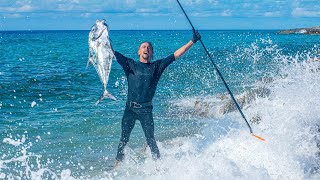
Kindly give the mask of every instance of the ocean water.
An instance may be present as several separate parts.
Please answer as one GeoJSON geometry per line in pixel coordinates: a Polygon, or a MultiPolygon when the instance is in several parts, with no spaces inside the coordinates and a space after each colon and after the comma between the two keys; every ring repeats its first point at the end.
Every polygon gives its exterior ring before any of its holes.
{"type": "MultiPolygon", "coordinates": [[[[137,122],[126,150],[126,160],[116,169],[112,169],[120,136],[121,120],[126,100],[127,83],[123,71],[118,63],[114,61],[107,89],[119,100],[113,101],[106,99],[96,107],[94,104],[104,90],[92,65],[86,69],[88,57],[88,31],[22,31],[0,32],[0,133],[0,179],[320,179],[320,61],[320,35],[280,35],[275,31],[227,31],[200,31],[204,43],[213,57],[234,95],[238,98],[248,98],[242,109],[255,133],[265,138],[265,143],[251,136],[245,122],[237,111],[222,113],[228,106],[228,96],[225,88],[206,55],[200,43],[196,44],[180,59],[169,66],[163,74],[153,101],[154,105],[155,134],[162,156],[161,160],[154,162],[151,157],[149,149],[144,150],[145,140],[140,124],[137,122]],[[262,95],[256,92],[262,88],[268,90],[262,95]]],[[[138,60],[137,50],[142,41],[150,41],[154,44],[155,59],[164,58],[189,41],[192,35],[191,31],[171,31],[111,31],[110,35],[114,49],[129,57],[138,60]]]]}

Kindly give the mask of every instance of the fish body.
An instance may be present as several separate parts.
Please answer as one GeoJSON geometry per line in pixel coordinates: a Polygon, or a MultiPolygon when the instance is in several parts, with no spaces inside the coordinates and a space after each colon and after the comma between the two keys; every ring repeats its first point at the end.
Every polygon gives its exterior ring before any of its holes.
{"type": "Polygon", "coordinates": [[[96,103],[96,105],[102,101],[105,97],[111,98],[112,100],[116,100],[116,98],[110,94],[107,90],[107,84],[109,79],[109,75],[111,70],[112,61],[115,57],[112,49],[111,46],[109,38],[109,28],[105,21],[106,20],[96,20],[96,23],[93,25],[89,34],[88,40],[89,50],[89,54],[87,66],[88,67],[90,63],[94,66],[101,81],[103,85],[104,91],[103,93],[96,103]]]}

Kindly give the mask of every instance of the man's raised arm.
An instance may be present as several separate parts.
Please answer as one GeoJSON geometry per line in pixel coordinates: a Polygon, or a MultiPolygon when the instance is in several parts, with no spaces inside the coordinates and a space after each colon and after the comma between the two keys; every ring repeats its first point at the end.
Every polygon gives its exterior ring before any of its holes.
{"type": "Polygon", "coordinates": [[[201,36],[198,31],[195,30],[193,33],[193,36],[191,40],[187,43],[174,52],[174,56],[176,60],[188,51],[190,47],[194,44],[199,40],[201,39],[201,36]]]}

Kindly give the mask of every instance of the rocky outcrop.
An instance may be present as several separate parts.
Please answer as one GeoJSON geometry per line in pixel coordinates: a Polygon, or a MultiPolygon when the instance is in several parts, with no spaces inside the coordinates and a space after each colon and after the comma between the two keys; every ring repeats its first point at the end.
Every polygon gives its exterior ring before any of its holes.
{"type": "MultiPolygon", "coordinates": [[[[249,104],[256,100],[258,97],[265,98],[269,96],[271,92],[271,90],[265,87],[261,87],[254,89],[250,89],[249,91],[244,93],[237,98],[237,102],[242,109],[244,106],[249,104]]],[[[237,110],[237,108],[233,101],[232,101],[229,97],[227,101],[220,109],[220,113],[223,114],[229,113],[237,110]]]]}
{"type": "Polygon", "coordinates": [[[304,28],[291,29],[287,30],[282,30],[277,33],[282,34],[316,34],[320,35],[320,26],[316,26],[318,27],[304,28]]]}

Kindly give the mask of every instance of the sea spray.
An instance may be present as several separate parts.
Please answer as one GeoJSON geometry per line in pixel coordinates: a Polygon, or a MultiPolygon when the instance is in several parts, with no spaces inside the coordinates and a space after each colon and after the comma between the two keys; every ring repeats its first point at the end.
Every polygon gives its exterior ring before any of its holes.
{"type": "Polygon", "coordinates": [[[267,141],[263,142],[251,137],[247,131],[237,112],[226,115],[219,118],[207,119],[201,134],[188,137],[179,137],[160,143],[159,147],[162,154],[162,158],[159,163],[160,170],[154,170],[149,158],[144,164],[132,162],[123,164],[119,174],[126,174],[127,178],[142,179],[213,179],[253,179],[257,178],[262,179],[315,179],[319,178],[319,147],[316,146],[319,142],[319,130],[315,130],[318,126],[319,120],[320,102],[317,96],[320,92],[320,88],[319,84],[320,80],[319,75],[320,71],[316,72],[309,71],[319,66],[318,63],[311,62],[310,64],[290,65],[280,72],[287,74],[285,79],[280,77],[268,85],[272,92],[269,98],[265,98],[259,99],[248,108],[245,111],[249,117],[258,112],[262,122],[253,125],[254,130],[265,137],[267,141]],[[315,98],[309,98],[310,95],[315,98]]]}
{"type": "MultiPolygon", "coordinates": [[[[69,170],[64,170],[61,172],[61,176],[55,172],[48,168],[48,167],[51,162],[50,158],[45,161],[43,160],[41,155],[38,155],[29,151],[33,144],[30,140],[29,142],[27,135],[23,134],[22,136],[18,135],[14,139],[14,136],[10,135],[6,138],[3,139],[3,143],[7,144],[9,146],[13,146],[7,153],[3,154],[0,160],[0,178],[5,179],[31,179],[35,180],[46,179],[61,179],[72,179],[71,173],[65,173],[69,170]]],[[[41,136],[37,136],[35,143],[41,140],[41,136]]]]}
{"type": "MultiPolygon", "coordinates": [[[[245,112],[250,118],[259,115],[259,122],[253,123],[254,129],[266,138],[268,142],[263,142],[251,137],[245,128],[237,112],[230,113],[223,116],[216,116],[218,107],[224,105],[217,103],[216,97],[207,96],[195,98],[208,102],[215,102],[211,107],[209,116],[204,117],[206,122],[201,134],[188,137],[178,137],[159,144],[162,155],[160,170],[152,170],[149,160],[142,164],[136,164],[137,168],[132,169],[132,162],[124,164],[120,174],[124,173],[131,178],[152,179],[156,178],[165,179],[169,178],[182,179],[210,179],[214,177],[218,179],[253,179],[259,177],[259,179],[319,179],[319,155],[319,110],[320,102],[318,96],[320,92],[319,63],[304,54],[297,53],[293,56],[275,55],[282,65],[273,77],[268,83],[262,83],[258,81],[251,86],[263,86],[270,89],[270,96],[258,98],[253,102],[245,107],[245,112]],[[229,121],[229,125],[224,124],[229,121]],[[140,171],[142,169],[147,171],[140,171]]],[[[180,108],[184,119],[189,113],[189,118],[202,118],[194,114],[196,101],[190,101],[190,96],[171,103],[180,108]],[[182,110],[188,106],[187,112],[182,110]],[[194,108],[190,114],[190,109],[194,108]]],[[[170,109],[175,107],[171,105],[170,109]]]]}
{"type": "MultiPolygon", "coordinates": [[[[93,68],[84,71],[85,62],[87,58],[87,39],[88,31],[69,31],[3,32],[3,67],[0,71],[0,118],[1,122],[0,155],[0,178],[24,179],[205,179],[319,179],[319,138],[318,117],[319,71],[318,65],[320,36],[279,35],[274,31],[247,31],[201,31],[202,37],[234,94],[239,98],[244,97],[250,90],[266,87],[271,93],[265,97],[258,96],[243,106],[243,111],[250,121],[253,130],[267,140],[264,144],[250,135],[238,112],[233,111],[223,114],[219,110],[228,102],[226,91],[224,87],[201,48],[196,44],[186,55],[168,67],[159,83],[154,102],[155,131],[162,156],[162,160],[155,162],[151,160],[149,151],[143,151],[145,139],[138,122],[132,133],[126,159],[116,170],[112,170],[117,146],[120,136],[120,126],[126,99],[127,83],[120,65],[115,62],[110,76],[110,89],[119,100],[94,107],[91,102],[100,91],[99,82],[93,68]],[[21,166],[23,158],[28,162],[28,172],[25,166],[21,166]],[[195,110],[195,102],[205,102],[200,106],[195,110]],[[37,103],[32,109],[31,105],[33,101],[37,103]],[[39,175],[30,176],[34,172],[39,175]],[[20,61],[21,56],[26,59],[20,61]]],[[[190,31],[110,31],[114,49],[137,61],[136,52],[140,44],[139,38],[155,42],[155,59],[166,57],[190,38],[190,31]],[[173,40],[168,44],[167,39],[173,40]]]]}

